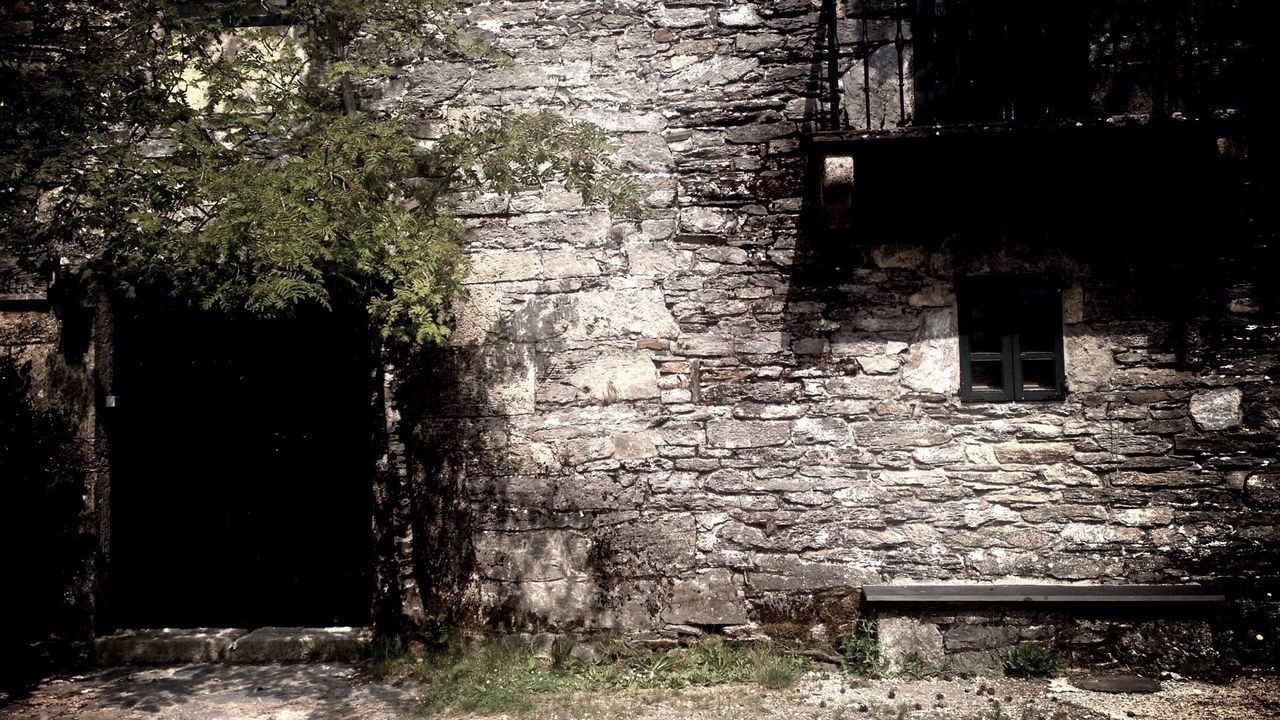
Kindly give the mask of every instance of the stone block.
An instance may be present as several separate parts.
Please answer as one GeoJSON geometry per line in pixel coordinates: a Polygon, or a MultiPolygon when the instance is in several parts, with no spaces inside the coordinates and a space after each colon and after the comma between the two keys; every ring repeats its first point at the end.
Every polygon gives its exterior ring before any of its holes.
{"type": "Polygon", "coordinates": [[[1006,442],[996,444],[992,446],[996,459],[1003,464],[1040,464],[1061,463],[1071,460],[1075,453],[1074,447],[1066,443],[1044,442],[1006,442]]]}
{"type": "Polygon", "coordinates": [[[956,442],[942,446],[916,448],[911,455],[916,462],[929,466],[948,465],[962,463],[967,460],[967,454],[964,446],[956,442]]]}
{"type": "Polygon", "coordinates": [[[464,288],[465,296],[456,301],[453,308],[454,320],[453,330],[449,338],[449,343],[454,346],[474,346],[486,342],[491,332],[496,330],[501,309],[503,294],[497,285],[472,285],[464,288]]]}
{"type": "Polygon", "coordinates": [[[513,313],[510,331],[513,338],[521,341],[560,340],[588,340],[629,337],[662,338],[677,338],[681,332],[666,304],[661,291],[653,288],[627,288],[554,294],[531,299],[513,313]]]}
{"type": "Polygon", "coordinates": [[[641,351],[631,353],[615,352],[601,355],[573,373],[568,381],[585,396],[606,403],[659,397],[658,374],[650,353],[641,351]]]}
{"type": "Polygon", "coordinates": [[[522,583],[559,581],[569,579],[582,579],[592,545],[589,539],[578,531],[554,529],[519,532],[487,531],[475,533],[475,551],[479,574],[487,580],[522,583]]]}
{"type": "Polygon", "coordinates": [[[670,91],[706,91],[707,88],[724,85],[742,79],[759,68],[759,61],[753,57],[735,57],[723,55],[716,55],[709,59],[693,63],[677,72],[663,82],[663,89],[670,91]]]}
{"type": "Polygon", "coordinates": [[[785,445],[791,438],[791,424],[786,422],[770,421],[717,420],[708,422],[706,429],[707,442],[711,447],[734,448],[749,448],[785,445]]]}
{"type": "Polygon", "coordinates": [[[1271,509],[1280,508],[1280,474],[1269,472],[1260,472],[1249,476],[1245,481],[1244,492],[1246,500],[1251,506],[1264,509],[1271,509]]]}
{"type": "Polygon", "coordinates": [[[588,578],[577,578],[539,582],[501,583],[483,583],[479,590],[480,601],[484,607],[491,608],[491,615],[485,620],[492,626],[508,626],[532,628],[561,627],[597,628],[607,624],[609,619],[601,603],[602,589],[588,578]]]}
{"type": "MultiPolygon", "coordinates": [[[[627,521],[594,530],[591,556],[593,569],[611,580],[659,576],[668,577],[696,567],[695,549],[697,533],[693,516],[686,513],[648,513],[627,521]]],[[[672,481],[674,485],[683,485],[693,478],[672,481]]]]}
{"type": "Polygon", "coordinates": [[[107,636],[95,638],[93,647],[94,661],[102,666],[125,665],[169,665],[226,661],[232,644],[247,634],[247,629],[185,629],[126,630],[107,636]]]}
{"type": "MultiPolygon", "coordinates": [[[[660,5],[653,18],[655,25],[661,28],[671,28],[682,29],[700,27],[708,23],[708,15],[705,9],[694,7],[678,7],[670,8],[665,5],[660,5]]],[[[661,39],[655,32],[655,40],[659,42],[667,42],[667,39],[661,39]]]]}
{"type": "Polygon", "coordinates": [[[1137,528],[1156,527],[1167,526],[1173,522],[1175,514],[1173,508],[1162,506],[1124,509],[1115,511],[1113,516],[1116,521],[1124,525],[1137,528]]]}
{"type": "Polygon", "coordinates": [[[264,627],[248,633],[238,638],[232,643],[227,655],[227,662],[246,664],[256,664],[302,662],[355,662],[360,658],[363,647],[370,641],[371,631],[367,628],[338,627],[326,628],[264,627]]]}
{"type": "Polygon", "coordinates": [[[913,390],[941,394],[953,394],[959,390],[959,348],[957,322],[955,310],[951,308],[932,308],[924,311],[921,329],[912,345],[902,370],[902,383],[913,390]]]}
{"type": "Polygon", "coordinates": [[[716,19],[719,26],[730,28],[748,28],[760,26],[764,22],[753,5],[747,4],[735,6],[718,14],[716,19]]]}
{"type": "Polygon", "coordinates": [[[654,438],[650,433],[615,433],[613,437],[613,458],[621,460],[636,459],[653,457],[658,454],[654,438]]]}
{"type": "Polygon", "coordinates": [[[880,656],[890,672],[900,672],[906,663],[923,663],[931,668],[940,666],[944,658],[944,647],[943,636],[938,625],[907,616],[887,616],[878,618],[876,626],[878,647],[880,656]]]}
{"type": "Polygon", "coordinates": [[[595,277],[602,274],[600,262],[594,258],[579,251],[566,250],[562,251],[545,252],[541,254],[542,277],[548,279],[558,279],[588,277],[595,277]]]}
{"type": "Polygon", "coordinates": [[[1018,628],[1005,625],[993,626],[970,624],[960,624],[949,629],[945,634],[944,643],[948,652],[981,651],[997,651],[1009,648],[1018,643],[1018,628]]]}
{"type": "Polygon", "coordinates": [[[1223,430],[1239,426],[1242,419],[1241,409],[1242,393],[1238,388],[1219,388],[1193,393],[1189,403],[1190,413],[1197,427],[1205,431],[1223,430]]]}
{"type": "Polygon", "coordinates": [[[653,276],[662,277],[691,268],[693,261],[691,252],[678,250],[665,243],[635,242],[624,245],[631,275],[639,276],[653,276]]]}
{"type": "Polygon", "coordinates": [[[541,275],[542,263],[539,252],[534,251],[504,251],[500,252],[480,252],[470,256],[470,268],[464,282],[469,284],[510,282],[535,279],[541,275]]]}
{"type": "Polygon", "coordinates": [[[661,616],[663,621],[672,624],[703,626],[724,626],[741,625],[747,622],[746,608],[741,589],[741,580],[727,569],[716,568],[674,581],[670,599],[661,616]]]}
{"type": "Polygon", "coordinates": [[[1076,392],[1100,390],[1110,387],[1114,378],[1117,368],[1113,350],[1114,345],[1106,338],[1090,331],[1084,325],[1075,325],[1068,328],[1064,338],[1064,369],[1069,390],[1076,392]]]}
{"type": "Polygon", "coordinates": [[[921,418],[916,420],[872,420],[854,422],[849,425],[855,443],[859,446],[873,449],[898,448],[913,451],[918,448],[945,445],[953,439],[950,428],[936,421],[926,418],[921,418]]]}
{"type": "Polygon", "coordinates": [[[534,352],[531,345],[495,342],[472,347],[458,347],[432,354],[431,365],[427,370],[433,380],[421,383],[422,398],[438,417],[505,416],[533,413],[536,394],[534,352]]]}
{"type": "Polygon", "coordinates": [[[874,582],[879,576],[873,571],[862,569],[847,563],[808,562],[790,554],[762,556],[760,563],[761,572],[752,572],[747,575],[747,586],[753,593],[785,592],[792,593],[808,593],[824,590],[856,588],[865,582],[874,582]]]}
{"type": "Polygon", "coordinates": [[[956,304],[955,294],[948,285],[932,284],[910,295],[907,300],[909,305],[915,307],[950,307],[956,304]]]}
{"type": "Polygon", "coordinates": [[[1120,471],[1112,473],[1106,477],[1112,487],[1141,487],[1164,488],[1195,487],[1214,484],[1221,481],[1221,477],[1210,473],[1203,474],[1191,471],[1181,471],[1176,470],[1160,472],[1120,471]]]}

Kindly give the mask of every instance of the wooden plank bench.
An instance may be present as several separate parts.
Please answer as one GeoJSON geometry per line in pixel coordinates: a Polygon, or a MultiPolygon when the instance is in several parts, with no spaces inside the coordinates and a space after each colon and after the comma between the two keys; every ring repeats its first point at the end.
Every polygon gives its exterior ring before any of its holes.
{"type": "Polygon", "coordinates": [[[921,584],[917,585],[865,585],[862,589],[865,600],[872,604],[1022,604],[1027,603],[1050,604],[1113,604],[1136,605],[1199,606],[1225,603],[1225,595],[1197,585],[1074,585],[1028,584],[921,584]]]}

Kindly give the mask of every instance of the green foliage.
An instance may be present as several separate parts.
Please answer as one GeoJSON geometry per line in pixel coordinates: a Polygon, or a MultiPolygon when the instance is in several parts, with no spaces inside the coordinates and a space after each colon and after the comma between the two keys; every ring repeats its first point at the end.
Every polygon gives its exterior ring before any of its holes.
{"type": "Polygon", "coordinates": [[[502,59],[473,41],[451,21],[453,7],[442,0],[296,0],[280,10],[280,26],[228,28],[264,7],[256,0],[217,1],[202,18],[183,15],[180,0],[110,0],[36,4],[27,52],[0,54],[0,213],[16,219],[2,234],[3,247],[40,246],[87,263],[89,277],[124,294],[165,295],[206,308],[268,316],[287,314],[301,306],[362,302],[384,337],[408,342],[442,342],[449,334],[447,311],[464,274],[463,230],[448,206],[471,192],[508,192],[559,181],[590,203],[621,212],[636,210],[636,189],[619,174],[601,129],[547,112],[496,113],[464,122],[433,144],[418,145],[393,120],[362,112],[357,100],[360,84],[386,75],[388,58],[405,57],[496,64],[502,59]]]}
{"type": "Polygon", "coordinates": [[[447,646],[452,636],[452,626],[451,619],[448,613],[432,613],[425,616],[417,635],[426,647],[432,649],[439,649],[447,646]]]}
{"type": "Polygon", "coordinates": [[[388,673],[408,655],[402,638],[394,637],[376,637],[366,649],[367,655],[365,659],[372,672],[379,675],[388,673]]]}
{"type": "Polygon", "coordinates": [[[620,653],[595,660],[581,660],[572,656],[573,642],[565,640],[554,641],[548,657],[540,657],[527,642],[513,637],[490,640],[478,647],[454,646],[419,659],[402,656],[389,662],[375,656],[367,668],[377,676],[409,676],[422,682],[425,709],[486,713],[528,711],[539,697],[580,691],[676,689],[732,683],[755,683],[767,688],[791,688],[811,666],[807,658],[783,652],[771,646],[750,650],[725,644],[717,638],[687,649],[620,653]]]}
{"type": "Polygon", "coordinates": [[[900,661],[899,676],[911,680],[921,680],[937,674],[941,670],[931,663],[927,659],[919,649],[914,647],[907,650],[903,655],[900,661]]]}
{"type": "Polygon", "coordinates": [[[1047,678],[1055,676],[1062,669],[1062,660],[1059,654],[1052,649],[1026,644],[1018,644],[1003,656],[1002,661],[1004,673],[1011,677],[1036,678],[1047,678]]]}
{"type": "Polygon", "coordinates": [[[875,623],[869,619],[861,617],[842,627],[835,637],[835,649],[841,661],[842,670],[855,675],[875,677],[884,674],[884,663],[880,657],[878,645],[875,635],[875,623]]]}
{"type": "Polygon", "coordinates": [[[793,687],[810,668],[809,660],[797,655],[768,653],[759,657],[755,663],[754,681],[758,684],[767,689],[784,689],[793,687]]]}

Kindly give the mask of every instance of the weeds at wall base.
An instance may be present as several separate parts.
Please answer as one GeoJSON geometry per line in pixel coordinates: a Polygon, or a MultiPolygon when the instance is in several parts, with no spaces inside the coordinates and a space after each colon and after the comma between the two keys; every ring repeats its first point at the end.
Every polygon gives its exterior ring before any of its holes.
{"type": "Polygon", "coordinates": [[[772,690],[791,688],[814,666],[810,659],[770,645],[749,648],[730,645],[718,638],[684,649],[609,654],[599,660],[574,657],[572,640],[556,640],[545,654],[536,652],[528,640],[508,637],[489,640],[478,646],[455,644],[417,659],[409,655],[398,640],[375,642],[364,665],[365,673],[375,679],[411,679],[422,683],[424,711],[453,710],[479,712],[527,712],[540,697],[605,690],[637,691],[686,688],[727,684],[752,684],[772,690]]]}
{"type": "MultiPolygon", "coordinates": [[[[375,679],[411,679],[422,684],[424,711],[529,712],[541,698],[599,691],[673,691],[727,684],[753,685],[766,690],[789,689],[817,666],[807,657],[773,643],[748,646],[730,644],[716,637],[687,648],[652,650],[618,645],[590,658],[582,657],[571,638],[558,638],[539,651],[528,638],[501,637],[475,643],[453,642],[423,653],[414,653],[399,639],[380,640],[371,645],[364,667],[365,673],[375,679]]],[[[880,657],[870,622],[852,624],[834,643],[842,674],[854,680],[889,677],[887,666],[880,657]]],[[[1061,658],[1054,651],[1030,645],[1018,645],[1003,657],[1004,674],[1015,677],[1049,677],[1061,669],[1061,658]]],[[[975,669],[958,667],[948,662],[930,663],[920,651],[907,651],[895,676],[907,681],[949,676],[972,677],[985,674],[975,669]]],[[[991,718],[1008,717],[998,704],[993,704],[991,718]]]]}

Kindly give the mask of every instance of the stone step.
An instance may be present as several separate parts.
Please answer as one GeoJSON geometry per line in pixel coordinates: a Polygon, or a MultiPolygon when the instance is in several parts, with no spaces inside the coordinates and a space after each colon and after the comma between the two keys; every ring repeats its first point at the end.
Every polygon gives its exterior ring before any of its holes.
{"type": "Polygon", "coordinates": [[[231,628],[153,629],[124,630],[111,635],[95,638],[93,646],[94,661],[101,666],[126,665],[169,665],[213,662],[251,664],[313,662],[352,662],[358,659],[371,637],[370,628],[336,627],[324,628],[265,627],[252,630],[231,628]]]}

